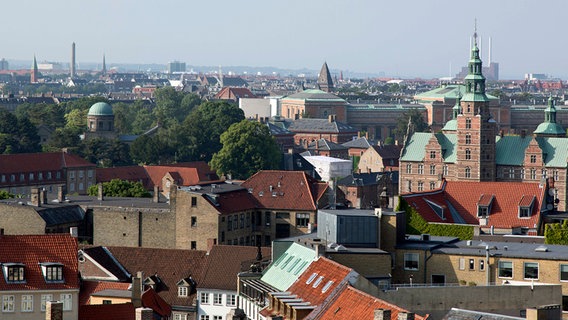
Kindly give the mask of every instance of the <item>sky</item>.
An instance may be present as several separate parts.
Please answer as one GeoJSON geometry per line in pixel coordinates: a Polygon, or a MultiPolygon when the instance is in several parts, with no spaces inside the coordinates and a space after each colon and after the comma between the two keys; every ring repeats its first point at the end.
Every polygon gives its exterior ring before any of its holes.
{"type": "Polygon", "coordinates": [[[198,66],[248,66],[319,70],[325,61],[332,71],[368,73],[404,78],[420,77],[425,78],[445,77],[457,73],[469,60],[470,38],[477,20],[477,32],[481,38],[482,61],[488,63],[488,38],[492,38],[491,60],[500,64],[501,79],[522,79],[525,73],[541,73],[568,80],[568,68],[566,32],[568,5],[567,0],[481,0],[477,1],[433,0],[221,0],[188,1],[184,0],[46,0],[3,1],[0,25],[0,58],[32,61],[34,53],[39,61],[69,62],[72,42],[76,43],[77,62],[99,62],[105,53],[107,63],[162,64],[175,60],[198,66]]]}

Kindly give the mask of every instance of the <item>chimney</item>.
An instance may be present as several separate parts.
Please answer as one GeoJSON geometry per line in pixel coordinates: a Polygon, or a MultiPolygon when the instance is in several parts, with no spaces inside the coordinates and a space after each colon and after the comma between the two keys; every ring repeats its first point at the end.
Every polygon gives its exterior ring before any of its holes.
{"type": "Polygon", "coordinates": [[[323,244],[315,244],[315,248],[316,258],[320,256],[324,256],[326,251],[326,246],[323,244]]]}
{"type": "Polygon", "coordinates": [[[562,313],[560,305],[546,305],[533,308],[526,308],[526,320],[558,320],[562,319],[562,313]]]}
{"type": "Polygon", "coordinates": [[[383,309],[375,309],[374,312],[374,320],[391,320],[391,310],[383,309]]]}
{"type": "Polygon", "coordinates": [[[47,190],[45,188],[41,188],[40,191],[40,196],[41,204],[46,204],[48,203],[47,198],[47,190]]]}
{"type": "Polygon", "coordinates": [[[410,312],[400,312],[398,315],[398,319],[396,320],[414,320],[415,318],[415,314],[410,312]]]}
{"type": "Polygon", "coordinates": [[[141,307],[142,305],[141,297],[142,293],[142,282],[143,272],[139,271],[138,271],[136,275],[132,279],[132,295],[131,300],[134,307],[137,308],[141,307]]]}
{"type": "Polygon", "coordinates": [[[331,124],[332,123],[336,121],[336,115],[334,114],[332,114],[328,116],[328,120],[331,124]]]}
{"type": "Polygon", "coordinates": [[[102,201],[104,200],[103,190],[103,186],[102,183],[99,183],[98,185],[97,200],[102,201]]]}
{"type": "Polygon", "coordinates": [[[522,129],[520,134],[521,138],[525,138],[526,136],[526,130],[522,129]]]}
{"type": "Polygon", "coordinates": [[[300,116],[301,115],[297,113],[295,114],[294,115],[294,120],[299,120],[300,116]]]}
{"type": "Polygon", "coordinates": [[[57,187],[57,199],[59,203],[63,203],[65,200],[65,186],[62,185],[57,187]]]}
{"type": "Polygon", "coordinates": [[[71,227],[69,229],[70,231],[70,235],[75,238],[79,237],[78,236],[78,227],[71,227]]]}
{"type": "Polygon", "coordinates": [[[30,189],[31,193],[31,201],[32,205],[39,207],[41,206],[41,199],[40,192],[41,194],[40,188],[35,187],[30,189]]]}
{"type": "Polygon", "coordinates": [[[213,246],[217,244],[217,239],[212,238],[208,238],[207,241],[207,252],[210,252],[211,251],[213,246]]]}
{"type": "Polygon", "coordinates": [[[153,203],[159,203],[159,186],[157,185],[154,186],[153,199],[153,203]]]}
{"type": "Polygon", "coordinates": [[[63,320],[63,302],[57,301],[47,301],[46,304],[45,319],[48,320],[63,320]]]}
{"type": "Polygon", "coordinates": [[[146,308],[140,307],[135,309],[135,320],[152,320],[153,318],[153,310],[150,308],[146,308]]]}

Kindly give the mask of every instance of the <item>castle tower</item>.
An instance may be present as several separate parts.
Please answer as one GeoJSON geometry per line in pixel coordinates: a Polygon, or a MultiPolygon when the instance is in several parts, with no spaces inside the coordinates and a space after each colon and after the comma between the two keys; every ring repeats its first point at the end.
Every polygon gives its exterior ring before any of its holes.
{"type": "Polygon", "coordinates": [[[553,99],[551,94],[548,100],[548,107],[544,110],[545,116],[545,121],[539,125],[535,131],[533,132],[535,136],[544,137],[566,137],[566,132],[562,126],[556,122],[556,110],[553,99]]]}
{"type": "Polygon", "coordinates": [[[33,61],[32,68],[30,76],[30,83],[37,83],[39,78],[39,74],[38,67],[35,55],[34,56],[33,61]]]}
{"type": "Polygon", "coordinates": [[[333,91],[334,87],[332,78],[330,73],[326,62],[325,61],[320,71],[318,78],[317,83],[321,91],[329,92],[333,91]]]}
{"type": "Polygon", "coordinates": [[[495,153],[495,138],[497,130],[497,124],[490,114],[489,105],[489,100],[485,92],[485,78],[482,73],[482,62],[480,58],[477,42],[477,32],[475,32],[473,37],[474,41],[471,51],[471,56],[468,65],[468,74],[464,80],[466,89],[460,103],[461,111],[457,118],[457,178],[461,180],[478,181],[494,181],[496,176],[495,153]]]}
{"type": "Polygon", "coordinates": [[[73,41],[72,46],[71,56],[70,69],[70,77],[73,78],[76,76],[76,68],[75,70],[76,65],[75,48],[75,44],[73,41]]]}

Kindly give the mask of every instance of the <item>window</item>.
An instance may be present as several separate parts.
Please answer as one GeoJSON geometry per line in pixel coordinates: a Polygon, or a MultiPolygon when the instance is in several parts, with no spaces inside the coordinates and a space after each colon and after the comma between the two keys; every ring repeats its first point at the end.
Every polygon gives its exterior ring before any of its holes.
{"type": "Polygon", "coordinates": [[[296,216],[296,226],[299,227],[307,227],[309,223],[310,217],[309,213],[297,213],[296,216]]]}
{"type": "Polygon", "coordinates": [[[466,120],[466,129],[471,129],[471,120],[472,119],[468,118],[466,120]]]}
{"type": "Polygon", "coordinates": [[[197,225],[197,218],[196,216],[192,216],[191,219],[191,227],[196,227],[197,225]]]}
{"type": "Polygon", "coordinates": [[[501,278],[512,278],[513,274],[513,263],[510,261],[499,261],[498,266],[498,276],[501,278]]]}
{"type": "Polygon", "coordinates": [[[232,230],[232,220],[233,218],[230,214],[227,218],[227,230],[230,231],[232,230]]]}
{"type": "Polygon", "coordinates": [[[61,294],[60,296],[60,300],[63,304],[63,311],[67,311],[72,310],[72,295],[70,294],[61,294]]]}
{"type": "Polygon", "coordinates": [[[412,172],[412,166],[411,164],[407,164],[406,167],[406,172],[407,174],[411,174],[412,172]]]}
{"type": "Polygon", "coordinates": [[[418,261],[419,257],[418,253],[405,253],[404,256],[404,269],[407,270],[418,270],[419,266],[419,262],[418,261]]]}
{"type": "Polygon", "coordinates": [[[103,304],[112,304],[112,300],[104,300],[103,298],[102,303],[103,304]]]}
{"type": "Polygon", "coordinates": [[[53,295],[51,294],[42,294],[41,297],[41,311],[45,311],[46,309],[46,303],[53,300],[53,295]]]}
{"type": "Polygon", "coordinates": [[[330,281],[332,280],[328,281],[324,287],[322,289],[322,293],[325,293],[331,286],[334,282],[335,281],[330,281]]]}
{"type": "Polygon", "coordinates": [[[197,197],[191,197],[191,205],[192,207],[196,207],[197,205],[197,197]]]}
{"type": "Polygon", "coordinates": [[[61,173],[62,172],[58,171],[56,173],[56,179],[61,179],[61,173]]]}
{"type": "Polygon", "coordinates": [[[222,294],[220,293],[214,293],[213,296],[213,304],[217,305],[221,305],[222,303],[222,294]]]}
{"type": "Polygon", "coordinates": [[[479,271],[484,271],[485,269],[485,261],[484,259],[480,259],[479,262],[479,271]]]}
{"type": "Polygon", "coordinates": [[[521,169],[521,179],[523,179],[524,181],[525,177],[525,169],[523,169],[525,168],[521,169]]]}
{"type": "Polygon", "coordinates": [[[222,316],[216,315],[214,317],[213,315],[213,320],[222,320],[222,316]]]}
{"type": "Polygon", "coordinates": [[[15,296],[13,295],[3,295],[2,298],[2,312],[14,312],[15,296]]]}
{"type": "Polygon", "coordinates": [[[536,178],[536,170],[534,169],[530,169],[530,179],[535,180],[536,178]]]}
{"type": "Polygon", "coordinates": [[[200,318],[200,320],[210,320],[209,315],[201,315],[200,318]]]}
{"type": "Polygon", "coordinates": [[[554,182],[555,181],[559,181],[559,172],[558,170],[554,170],[553,173],[554,182]]]}
{"type": "Polygon", "coordinates": [[[229,306],[236,306],[236,295],[230,294],[228,296],[227,294],[227,298],[226,305],[229,306]]]}
{"type": "Polygon", "coordinates": [[[21,298],[21,311],[24,312],[33,312],[33,295],[22,295],[21,298]]]}
{"type": "Polygon", "coordinates": [[[44,277],[46,282],[59,282],[64,280],[63,277],[63,265],[59,264],[42,264],[42,270],[44,274],[44,277]]]}
{"type": "Polygon", "coordinates": [[[568,281],[568,264],[561,264],[560,267],[560,281],[568,281]]]}
{"type": "Polygon", "coordinates": [[[74,179],[75,177],[75,171],[69,171],[69,177],[70,179],[74,179]]]}
{"type": "Polygon", "coordinates": [[[470,149],[466,149],[465,152],[465,159],[467,160],[471,160],[471,151],[470,149]]]}
{"type": "Polygon", "coordinates": [[[524,265],[524,279],[538,280],[539,274],[539,264],[535,262],[525,262],[524,265]]]}
{"type": "Polygon", "coordinates": [[[34,173],[30,173],[29,176],[29,181],[33,181],[34,179],[34,173]]]}
{"type": "Polygon", "coordinates": [[[536,163],[537,156],[535,155],[530,155],[530,163],[536,163]]]}
{"type": "Polygon", "coordinates": [[[466,167],[465,170],[465,178],[471,178],[471,169],[470,167],[466,167]]]}
{"type": "Polygon", "coordinates": [[[515,177],[515,171],[513,167],[509,168],[509,177],[510,179],[514,179],[515,177]]]}
{"type": "Polygon", "coordinates": [[[489,213],[489,209],[488,206],[482,206],[478,205],[478,217],[487,217],[489,213]]]}
{"type": "Polygon", "coordinates": [[[265,212],[265,222],[266,226],[270,226],[271,222],[271,213],[269,212],[265,212]]]}
{"type": "Polygon", "coordinates": [[[434,151],[430,151],[430,159],[435,159],[436,157],[436,152],[434,151]]]}
{"type": "Polygon", "coordinates": [[[465,270],[465,258],[459,258],[459,270],[465,270]]]}
{"type": "Polygon", "coordinates": [[[306,282],[306,284],[310,284],[317,276],[318,275],[317,273],[313,273],[308,279],[306,282]]]}
{"type": "Polygon", "coordinates": [[[19,178],[21,182],[25,181],[25,176],[22,172],[22,174],[20,174],[20,178],[19,178]]]}
{"type": "Polygon", "coordinates": [[[184,286],[179,286],[178,289],[178,296],[181,297],[187,297],[188,295],[188,287],[184,286]]]}
{"type": "Polygon", "coordinates": [[[436,173],[436,166],[434,165],[430,165],[430,175],[435,175],[436,173]]]}
{"type": "Polygon", "coordinates": [[[25,281],[24,270],[24,265],[18,264],[4,264],[4,269],[5,275],[7,282],[23,282],[25,281]]]}
{"type": "Polygon", "coordinates": [[[530,218],[531,216],[531,207],[519,207],[519,218],[530,218]]]}
{"type": "Polygon", "coordinates": [[[319,286],[319,285],[323,280],[324,276],[319,276],[319,278],[313,283],[312,287],[315,288],[319,286]]]}
{"type": "Polygon", "coordinates": [[[242,230],[245,226],[245,218],[244,213],[241,213],[240,216],[240,227],[242,230]]]}
{"type": "Polygon", "coordinates": [[[85,183],[81,182],[79,184],[79,190],[84,190],[84,184],[85,183]]]}
{"type": "Polygon", "coordinates": [[[186,314],[176,313],[174,315],[174,319],[177,320],[187,320],[187,316],[186,314]]]}
{"type": "Polygon", "coordinates": [[[196,250],[197,245],[196,242],[197,241],[191,241],[190,245],[190,249],[192,250],[196,250]]]}
{"type": "Polygon", "coordinates": [[[475,260],[473,259],[469,259],[469,270],[475,270],[475,260]]]}
{"type": "Polygon", "coordinates": [[[471,144],[471,136],[470,134],[466,134],[465,139],[465,143],[467,144],[471,144]]]}
{"type": "Polygon", "coordinates": [[[430,182],[430,190],[434,190],[436,186],[436,183],[434,182],[430,182]]]}
{"type": "Polygon", "coordinates": [[[419,164],[418,167],[418,174],[423,174],[424,168],[423,164],[419,164]]]}
{"type": "Polygon", "coordinates": [[[424,182],[420,181],[418,183],[418,191],[423,191],[424,189],[424,182]]]}
{"type": "Polygon", "coordinates": [[[209,304],[209,293],[201,293],[200,296],[200,303],[203,304],[209,304]]]}
{"type": "Polygon", "coordinates": [[[1,182],[4,183],[6,182],[6,175],[2,174],[4,175],[1,175],[1,182]]]}
{"type": "Polygon", "coordinates": [[[10,181],[13,182],[15,182],[15,176],[13,173],[10,177],[10,181]]]}
{"type": "Polygon", "coordinates": [[[449,166],[445,165],[443,167],[443,175],[446,176],[448,175],[448,167],[449,166]]]}
{"type": "Polygon", "coordinates": [[[51,172],[47,172],[47,179],[50,180],[52,179],[52,173],[51,172]]]}
{"type": "Polygon", "coordinates": [[[87,173],[87,175],[89,179],[93,178],[93,174],[94,170],[88,170],[87,173]]]}

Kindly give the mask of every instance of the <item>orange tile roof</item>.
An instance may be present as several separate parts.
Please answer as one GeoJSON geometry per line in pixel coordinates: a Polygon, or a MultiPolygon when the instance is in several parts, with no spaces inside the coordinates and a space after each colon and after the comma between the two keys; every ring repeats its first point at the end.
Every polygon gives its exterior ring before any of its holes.
{"type": "Polygon", "coordinates": [[[89,303],[90,298],[92,294],[105,290],[109,289],[124,290],[128,290],[131,284],[129,283],[120,282],[100,281],[83,281],[81,284],[81,288],[79,298],[79,305],[85,305],[89,303]]]}
{"type": "MultiPolygon", "coordinates": [[[[256,259],[258,248],[249,246],[240,246],[214,245],[209,253],[202,282],[198,284],[199,288],[237,291],[237,275],[239,272],[248,271],[251,265],[256,259]]],[[[271,255],[271,247],[261,247],[263,259],[270,259],[271,255]]]]}
{"type": "Polygon", "coordinates": [[[492,194],[482,194],[478,202],[478,205],[483,206],[490,206],[494,197],[494,195],[492,194]]]}
{"type": "Polygon", "coordinates": [[[177,173],[180,180],[175,182],[178,186],[188,186],[195,185],[206,182],[219,181],[219,180],[214,171],[204,162],[200,161],[195,162],[182,163],[169,165],[151,166],[145,165],[144,167],[151,181],[152,187],[156,185],[161,186],[162,178],[168,173],[177,173]]]}
{"type": "Polygon", "coordinates": [[[246,189],[241,189],[228,192],[218,193],[215,198],[212,197],[208,194],[203,194],[202,196],[209,201],[214,208],[221,214],[228,214],[237,212],[241,212],[253,209],[258,208],[258,204],[253,197],[252,198],[246,189]]]}
{"type": "Polygon", "coordinates": [[[5,277],[0,277],[0,290],[4,291],[23,290],[46,290],[79,289],[77,250],[77,239],[67,234],[51,234],[47,235],[0,235],[0,262],[5,263],[19,263],[24,264],[25,283],[7,283],[5,277]],[[46,262],[59,263],[63,264],[63,271],[64,283],[47,283],[44,278],[41,268],[41,263],[48,263],[46,262]]]}
{"type": "Polygon", "coordinates": [[[148,189],[154,188],[152,184],[151,186],[151,181],[144,167],[140,166],[123,166],[125,167],[102,168],[96,168],[96,175],[97,183],[102,182],[108,182],[113,179],[117,179],[129,181],[136,181],[140,182],[148,189]]]}
{"type": "Polygon", "coordinates": [[[48,153],[35,153],[13,154],[4,154],[0,155],[0,173],[15,173],[50,171],[56,171],[64,168],[81,167],[95,167],[95,164],[89,162],[76,155],[63,152],[52,152],[48,153]]]}
{"type": "Polygon", "coordinates": [[[320,257],[312,263],[292,285],[287,291],[288,291],[302,299],[305,302],[310,302],[310,305],[318,306],[328,299],[332,293],[334,293],[336,289],[346,285],[348,282],[347,276],[354,270],[324,257],[320,257]]]}
{"type": "Polygon", "coordinates": [[[428,201],[441,205],[451,204],[467,224],[479,225],[479,219],[477,215],[477,206],[482,195],[494,195],[488,220],[487,227],[492,226],[496,228],[508,229],[514,227],[522,227],[535,228],[539,222],[540,216],[540,210],[544,198],[545,188],[541,188],[538,183],[505,182],[480,182],[446,181],[441,189],[431,191],[405,194],[401,196],[429,222],[446,223],[454,223],[458,222],[449,211],[445,209],[445,221],[429,206],[428,201]],[[523,198],[529,196],[535,196],[531,218],[519,218],[518,213],[519,204],[523,198]]]}
{"type": "Polygon", "coordinates": [[[256,173],[242,184],[243,187],[247,188],[262,207],[273,209],[300,210],[304,210],[313,211],[317,209],[316,205],[317,201],[321,198],[327,188],[327,184],[318,182],[302,171],[290,171],[264,170],[256,173]]]}
{"type": "MultiPolygon", "coordinates": [[[[377,309],[382,309],[391,310],[391,319],[397,319],[400,312],[408,312],[407,310],[372,296],[350,286],[347,286],[338,296],[317,318],[318,320],[345,319],[372,320],[374,319],[374,311],[377,309]]],[[[428,316],[415,315],[415,320],[423,320],[428,318],[428,316]]],[[[315,319],[310,315],[309,319],[315,319]]]]}

